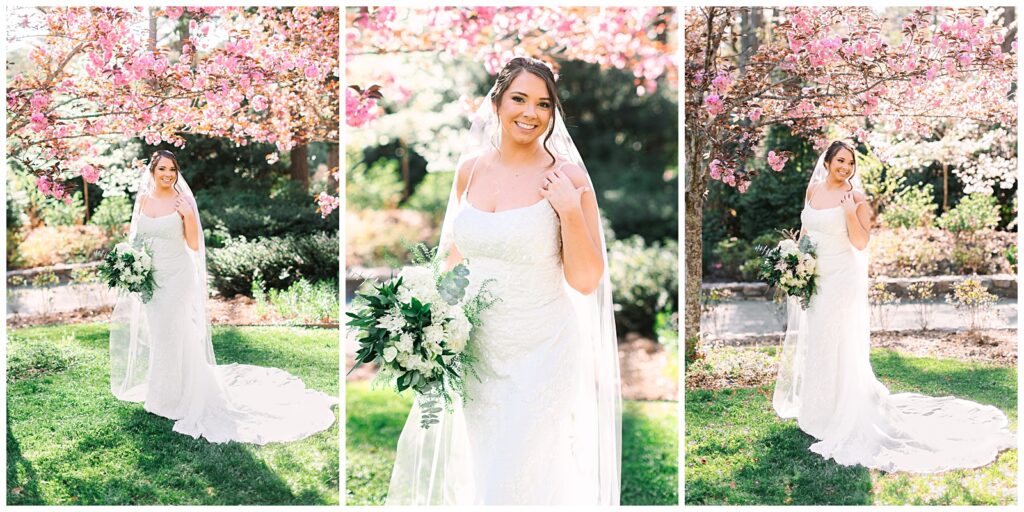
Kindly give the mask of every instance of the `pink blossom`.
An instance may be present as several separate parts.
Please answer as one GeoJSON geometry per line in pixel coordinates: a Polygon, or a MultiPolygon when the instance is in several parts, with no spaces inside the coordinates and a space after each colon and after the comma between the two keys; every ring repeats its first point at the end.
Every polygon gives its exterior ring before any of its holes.
{"type": "Polygon", "coordinates": [[[727,174],[722,178],[722,182],[730,186],[735,186],[736,184],[736,179],[734,174],[727,174]]]}
{"type": "Polygon", "coordinates": [[[760,118],[762,114],[762,108],[754,108],[749,112],[748,117],[751,121],[757,123],[760,118]]]}
{"type": "Polygon", "coordinates": [[[45,115],[39,112],[35,112],[37,113],[32,114],[30,118],[32,130],[36,132],[41,132],[46,129],[49,124],[47,119],[45,115]]]}
{"type": "Polygon", "coordinates": [[[145,134],[144,138],[145,142],[149,145],[154,146],[160,143],[162,139],[160,134],[155,132],[150,132],[145,134]]]}
{"type": "Polygon", "coordinates": [[[305,68],[304,73],[306,78],[310,80],[316,80],[319,75],[319,70],[316,65],[310,65],[305,68]]]}
{"type": "Polygon", "coordinates": [[[733,81],[729,74],[723,71],[718,74],[712,81],[712,87],[716,90],[718,94],[724,94],[733,81]]]}
{"type": "Polygon", "coordinates": [[[745,193],[750,185],[750,181],[748,180],[744,180],[739,183],[737,187],[739,192],[741,193],[745,193]]]}
{"type": "Polygon", "coordinates": [[[720,179],[723,173],[723,169],[721,165],[721,160],[716,159],[711,162],[709,166],[710,170],[710,175],[712,179],[720,179]]]}
{"type": "Polygon", "coordinates": [[[773,170],[777,172],[781,172],[785,165],[788,160],[788,158],[782,155],[778,155],[773,151],[769,151],[767,158],[769,165],[773,170]]]}
{"type": "Polygon", "coordinates": [[[88,183],[96,183],[99,177],[99,171],[91,165],[87,165],[83,166],[80,172],[80,176],[88,183]]]}
{"type": "Polygon", "coordinates": [[[260,112],[267,108],[267,98],[262,95],[257,95],[252,98],[251,106],[254,110],[260,112]]]}
{"type": "Polygon", "coordinates": [[[321,214],[324,219],[339,206],[340,201],[338,197],[332,196],[325,192],[321,192],[315,199],[315,201],[318,205],[318,210],[321,214]]]}
{"type": "Polygon", "coordinates": [[[708,112],[711,116],[716,116],[724,112],[725,108],[718,94],[709,94],[705,99],[706,108],[708,112]]]}
{"type": "Polygon", "coordinates": [[[183,7],[166,7],[165,12],[168,18],[172,20],[176,20],[182,16],[184,9],[183,7]]]}
{"type": "Polygon", "coordinates": [[[36,180],[36,184],[38,191],[45,195],[50,195],[52,182],[49,176],[38,176],[36,180]]]}
{"type": "Polygon", "coordinates": [[[50,100],[49,96],[44,93],[36,92],[32,97],[30,101],[31,106],[33,111],[38,111],[42,110],[49,104],[50,100]]]}

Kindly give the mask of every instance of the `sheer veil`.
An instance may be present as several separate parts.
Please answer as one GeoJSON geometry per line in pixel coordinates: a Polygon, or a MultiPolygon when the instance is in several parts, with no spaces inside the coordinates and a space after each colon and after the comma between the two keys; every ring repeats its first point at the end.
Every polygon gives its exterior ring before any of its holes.
{"type": "MultiPolygon", "coordinates": [[[[145,307],[137,294],[121,293],[116,301],[111,320],[109,349],[110,353],[110,381],[112,393],[121,400],[136,402],[144,402],[149,378],[149,351],[150,343],[147,317],[145,307]]],[[[196,218],[198,234],[198,251],[188,251],[193,261],[197,285],[195,297],[181,297],[193,308],[192,321],[200,322],[205,335],[202,340],[207,363],[215,364],[211,340],[211,333],[206,308],[208,293],[206,273],[206,253],[202,225],[194,195],[179,169],[176,187],[181,195],[188,199],[196,218]]],[[[143,213],[141,207],[142,199],[155,190],[155,183],[147,165],[139,170],[138,185],[128,236],[128,241],[135,241],[138,236],[138,223],[143,213]]]]}
{"type": "MultiPolygon", "coordinates": [[[[806,311],[802,308],[797,298],[790,296],[787,300],[787,327],[783,341],[776,383],[773,398],[773,406],[781,418],[794,418],[798,416],[801,408],[800,389],[806,365],[807,339],[806,311]]],[[[868,250],[857,250],[851,246],[861,271],[857,293],[863,288],[863,296],[855,299],[867,301],[868,268],[868,250]]],[[[825,152],[823,151],[817,161],[808,183],[807,189],[826,180],[828,176],[828,169],[824,166],[825,152]]],[[[863,193],[864,187],[856,168],[855,159],[854,164],[855,173],[849,180],[853,189],[863,193]]],[[[863,318],[864,325],[868,325],[869,318],[863,318]]]]}
{"type": "MultiPolygon", "coordinates": [[[[605,270],[598,288],[592,294],[584,295],[562,282],[572,302],[587,349],[580,356],[585,362],[580,378],[582,392],[576,397],[574,414],[579,426],[580,465],[591,471],[600,493],[593,502],[606,505],[619,505],[621,458],[621,397],[617,346],[604,229],[598,229],[605,270]]],[[[426,430],[420,428],[418,405],[414,405],[401,436],[387,500],[388,505],[467,504],[474,494],[472,454],[468,447],[463,409],[456,404],[451,412],[443,414],[441,423],[426,430]]],[[[490,99],[495,92],[493,87],[473,116],[469,143],[464,147],[456,169],[460,169],[469,161],[497,150],[500,142],[500,127],[490,99]]],[[[556,110],[548,129],[550,136],[548,147],[560,162],[571,162],[586,171],[585,164],[566,127],[560,111],[556,110]]],[[[438,253],[442,257],[451,250],[453,243],[453,222],[460,207],[456,177],[453,181],[440,238],[438,253]]],[[[588,173],[588,185],[594,190],[588,173]]]]}

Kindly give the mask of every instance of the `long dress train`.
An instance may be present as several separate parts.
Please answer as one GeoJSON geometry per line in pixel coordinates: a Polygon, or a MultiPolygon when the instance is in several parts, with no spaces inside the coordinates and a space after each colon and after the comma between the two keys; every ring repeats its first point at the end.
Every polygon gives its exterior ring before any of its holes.
{"type": "Polygon", "coordinates": [[[232,441],[257,444],[298,440],[329,428],[336,419],[331,406],[338,403],[336,398],[315,390],[308,389],[300,379],[280,369],[240,364],[216,365],[206,341],[206,322],[197,313],[206,303],[196,304],[200,294],[195,291],[199,285],[194,261],[185,242],[181,217],[174,213],[154,218],[139,212],[137,237],[148,240],[152,249],[155,280],[158,287],[149,302],[138,307],[144,308],[144,338],[148,346],[148,371],[122,371],[117,375],[144,375],[139,382],[111,382],[115,393],[121,399],[143,403],[146,411],[175,420],[173,430],[196,438],[201,437],[216,443],[232,441]]]}
{"type": "Polygon", "coordinates": [[[870,337],[867,264],[866,255],[852,246],[848,237],[843,207],[818,210],[807,204],[800,216],[807,235],[817,246],[818,289],[805,312],[794,298],[789,300],[789,321],[773,402],[775,410],[782,418],[796,418],[800,429],[818,439],[809,449],[842,465],[859,465],[880,470],[925,473],[982,466],[994,460],[999,451],[1015,447],[1015,435],[1009,430],[1007,416],[995,407],[953,397],[932,397],[914,393],[892,394],[876,377],[869,361],[870,337]]]}

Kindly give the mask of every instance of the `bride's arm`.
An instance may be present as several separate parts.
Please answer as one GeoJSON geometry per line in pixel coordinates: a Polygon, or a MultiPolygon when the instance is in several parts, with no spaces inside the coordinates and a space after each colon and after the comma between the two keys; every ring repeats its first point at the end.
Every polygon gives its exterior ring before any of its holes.
{"type": "Polygon", "coordinates": [[[175,208],[182,217],[185,241],[191,250],[197,251],[199,246],[198,239],[198,225],[196,215],[196,205],[189,199],[185,197],[179,196],[175,205],[175,208]]]}
{"type": "MultiPolygon", "coordinates": [[[[568,179],[576,191],[582,191],[573,205],[554,204],[561,201],[552,201],[560,218],[562,245],[562,263],[567,282],[575,289],[584,294],[589,294],[597,289],[604,271],[604,260],[600,245],[599,216],[595,195],[589,188],[587,178],[584,171],[576,165],[566,165],[554,173],[562,175],[562,179],[568,179]]],[[[545,192],[549,200],[554,198],[552,192],[545,192]]]]}
{"type": "Polygon", "coordinates": [[[866,196],[862,193],[858,191],[854,191],[843,198],[840,204],[843,208],[845,214],[848,234],[851,244],[859,250],[864,250],[867,246],[870,240],[871,218],[871,209],[866,200],[866,196]]]}

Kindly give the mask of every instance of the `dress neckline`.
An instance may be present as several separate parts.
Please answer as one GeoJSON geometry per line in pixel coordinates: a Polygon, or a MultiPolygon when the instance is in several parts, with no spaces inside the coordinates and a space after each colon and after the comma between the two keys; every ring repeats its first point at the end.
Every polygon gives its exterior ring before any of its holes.
{"type": "Polygon", "coordinates": [[[547,201],[547,198],[543,198],[529,205],[524,206],[520,207],[512,208],[502,210],[492,211],[483,210],[479,208],[474,206],[468,199],[468,194],[465,194],[465,203],[468,207],[481,213],[494,215],[508,212],[512,212],[520,210],[525,210],[536,206],[547,201]]]}
{"type": "Polygon", "coordinates": [[[145,217],[149,218],[153,220],[159,219],[163,218],[168,217],[177,213],[176,211],[173,211],[167,214],[154,217],[147,214],[142,210],[140,208],[140,213],[145,217]]]}

